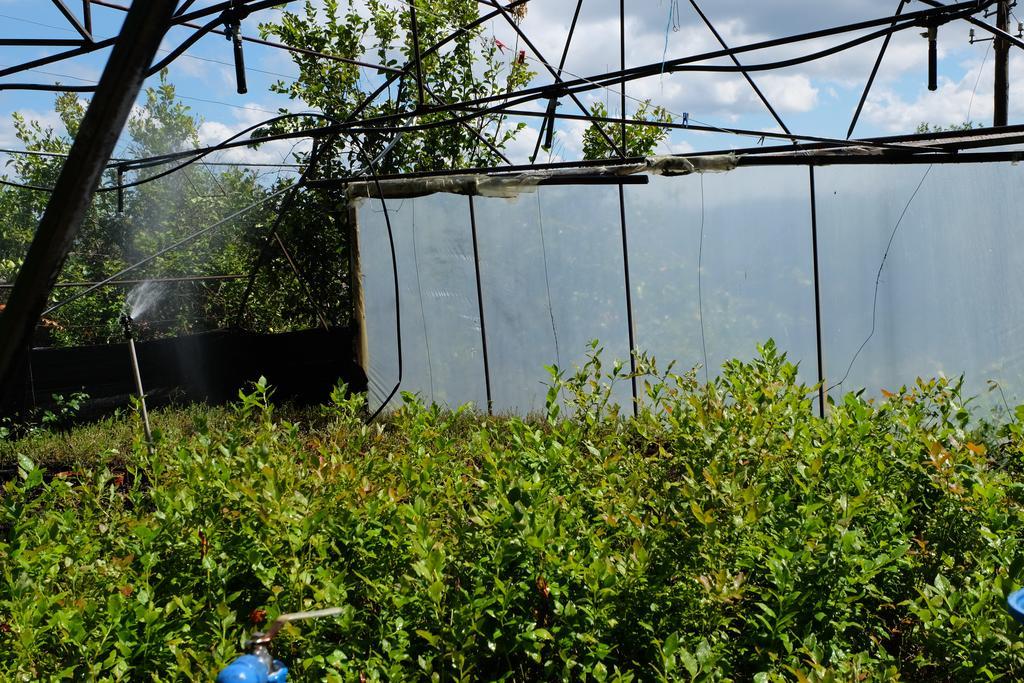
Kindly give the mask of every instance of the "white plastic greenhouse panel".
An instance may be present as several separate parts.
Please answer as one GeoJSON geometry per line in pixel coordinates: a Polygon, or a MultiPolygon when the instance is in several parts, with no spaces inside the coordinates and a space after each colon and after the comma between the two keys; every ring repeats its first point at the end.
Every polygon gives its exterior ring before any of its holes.
{"type": "MultiPolygon", "coordinates": [[[[378,406],[393,392],[399,375],[396,315],[401,314],[402,383],[399,389],[448,406],[470,403],[486,410],[488,378],[495,412],[529,413],[543,409],[550,365],[571,369],[584,361],[590,340],[599,340],[605,363],[630,358],[623,234],[625,223],[635,347],[679,368],[705,366],[711,378],[727,359],[754,357],[757,345],[771,338],[799,365],[803,382],[817,382],[817,346],[809,169],[801,166],[740,168],[727,172],[651,178],[649,184],[622,186],[611,184],[540,186],[511,199],[437,193],[414,199],[360,199],[357,212],[371,405],[378,406]],[[397,299],[385,207],[394,240],[399,279],[397,299]],[[489,372],[485,374],[484,336],[489,372]]],[[[1017,340],[1024,323],[1024,241],[1015,238],[1015,218],[1024,206],[1022,169],[1008,162],[955,165],[828,166],[815,169],[824,375],[832,395],[865,387],[871,394],[939,374],[966,375],[967,393],[990,403],[989,379],[999,383],[1008,400],[1024,398],[1024,361],[1017,340]]],[[[629,383],[618,384],[614,396],[622,406],[631,400],[629,383]]]]}

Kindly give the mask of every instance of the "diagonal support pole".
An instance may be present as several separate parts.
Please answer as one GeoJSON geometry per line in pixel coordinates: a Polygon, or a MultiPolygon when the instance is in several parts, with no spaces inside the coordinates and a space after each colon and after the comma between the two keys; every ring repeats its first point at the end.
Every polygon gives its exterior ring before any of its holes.
{"type": "MultiPolygon", "coordinates": [[[[741,69],[742,74],[755,93],[760,99],[774,119],[786,134],[791,134],[791,132],[767,98],[754,81],[747,71],[742,69],[742,66],[735,54],[731,52],[729,55],[735,66],[741,69]]],[[[724,50],[731,50],[724,39],[698,5],[696,0],[690,0],[692,6],[724,50]]]]}
{"type": "MultiPolygon", "coordinates": [[[[90,29],[86,27],[62,0],[52,0],[54,4],[67,20],[84,39],[89,42],[94,42],[90,29]]],[[[91,24],[91,16],[88,16],[88,20],[91,24]]]]}
{"type": "MultiPolygon", "coordinates": [[[[508,13],[507,9],[499,5],[495,5],[496,9],[532,52],[538,60],[554,78],[556,83],[562,83],[561,73],[550,64],[525,33],[508,13]]],[[[595,128],[610,146],[617,156],[624,157],[625,153],[600,125],[595,128]]],[[[568,95],[585,116],[590,114],[586,107],[575,93],[569,92],[568,95]]]]}
{"type": "Polygon", "coordinates": [[[168,28],[176,0],[147,0],[134,3],[129,12],[103,72],[96,92],[86,112],[24,262],[19,272],[7,306],[0,318],[0,393],[11,391],[19,353],[26,347],[80,227],[90,207],[92,198],[144,81],[145,75],[168,28]]]}
{"type": "MultiPolygon", "coordinates": [[[[852,135],[875,79],[893,34],[888,32],[885,37],[881,47],[851,121],[846,138],[850,139],[852,135]]],[[[893,16],[893,25],[894,27],[903,11],[905,0],[898,0],[898,6],[893,16]]]]}
{"type": "MultiPolygon", "coordinates": [[[[553,114],[558,104],[557,98],[551,98],[547,107],[548,117],[544,119],[541,127],[533,154],[530,158],[532,162],[537,156],[541,147],[542,142],[546,135],[549,140],[553,138],[553,132],[555,121],[553,114]]],[[[564,68],[567,57],[574,35],[580,13],[582,8],[583,0],[577,0],[577,4],[573,16],[566,38],[557,71],[558,75],[560,76],[564,68]]]]}

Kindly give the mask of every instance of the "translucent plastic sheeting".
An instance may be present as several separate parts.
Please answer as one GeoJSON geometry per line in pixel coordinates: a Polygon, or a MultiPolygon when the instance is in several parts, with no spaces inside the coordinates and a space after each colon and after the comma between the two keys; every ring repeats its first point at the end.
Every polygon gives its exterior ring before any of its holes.
{"type": "MultiPolygon", "coordinates": [[[[584,362],[589,340],[601,340],[604,362],[629,359],[618,187],[544,187],[514,200],[473,197],[478,237],[481,288],[487,334],[493,409],[497,412],[529,413],[542,410],[550,378],[546,365],[570,369],[584,362]]],[[[402,389],[450,406],[471,402],[485,410],[486,402],[481,332],[468,198],[438,194],[416,199],[387,200],[398,257],[404,362],[402,389]]],[[[358,215],[369,356],[368,372],[372,405],[381,405],[398,377],[394,291],[386,227],[379,200],[365,200],[358,215]]],[[[628,406],[630,394],[628,383],[615,387],[615,400],[628,406]]]]}
{"type": "MultiPolygon", "coordinates": [[[[584,363],[590,340],[599,340],[603,349],[602,362],[609,364],[618,359],[628,364],[629,354],[618,186],[587,186],[542,187],[533,195],[523,195],[515,200],[474,198],[481,260],[482,284],[494,410],[527,413],[542,410],[550,377],[544,366],[553,365],[569,370],[584,363]]],[[[620,383],[613,394],[620,405],[628,405],[631,394],[629,384],[620,383]]]]}
{"type": "MultiPolygon", "coordinates": [[[[966,393],[1001,403],[1000,394],[986,392],[988,379],[999,383],[1008,402],[1024,401],[1024,355],[1018,342],[1024,325],[1024,242],[1015,233],[1016,217],[1024,211],[1023,169],[1009,163],[952,165],[839,166],[815,168],[825,380],[833,395],[866,387],[870,395],[942,373],[967,377],[966,393]]],[[[440,194],[405,200],[387,199],[396,239],[405,361],[403,389],[451,406],[469,402],[487,407],[476,271],[479,267],[494,411],[528,413],[542,409],[549,379],[545,364],[570,369],[584,362],[589,340],[600,339],[605,364],[629,358],[619,193],[617,185],[543,186],[514,200],[473,197],[480,263],[474,261],[469,197],[440,194]]],[[[808,167],[742,167],[726,173],[650,178],[650,184],[624,186],[636,346],[656,357],[662,369],[673,360],[681,370],[705,364],[710,378],[731,358],[750,359],[769,337],[800,366],[801,379],[811,385],[818,380],[809,173],[808,167]]],[[[363,200],[359,216],[372,404],[379,405],[391,390],[398,376],[394,326],[396,305],[387,236],[379,200],[363,200]]],[[[631,398],[628,381],[615,386],[615,399],[625,407],[631,398]]]]}
{"type": "MultiPolygon", "coordinates": [[[[365,306],[365,328],[369,349],[367,369],[371,405],[379,406],[393,390],[398,379],[398,351],[395,320],[396,310],[400,310],[404,377],[399,391],[419,394],[424,401],[456,406],[467,402],[486,407],[483,361],[468,203],[467,197],[440,194],[420,199],[387,200],[388,215],[394,237],[399,279],[399,302],[396,302],[387,227],[380,200],[364,200],[359,211],[360,255],[365,306]]],[[[398,395],[391,405],[397,405],[398,395]]]]}
{"type": "Polygon", "coordinates": [[[674,360],[678,371],[706,364],[708,377],[714,377],[727,359],[751,359],[757,352],[757,345],[771,339],[799,365],[803,381],[817,382],[816,343],[808,169],[790,166],[784,168],[745,168],[726,173],[667,178],[652,177],[649,185],[625,187],[637,347],[654,355],[662,368],[674,360]]]}
{"type": "MultiPolygon", "coordinates": [[[[816,380],[809,195],[807,169],[742,169],[724,174],[651,179],[650,185],[624,187],[637,348],[654,354],[663,366],[675,359],[683,370],[704,362],[705,350],[710,376],[730,357],[751,358],[758,344],[772,338],[801,365],[808,382],[816,380]]],[[[493,406],[496,412],[529,413],[543,409],[551,364],[570,371],[585,362],[591,340],[599,340],[606,369],[616,360],[629,367],[629,347],[619,188],[616,184],[541,187],[514,200],[473,197],[493,406]]],[[[415,199],[388,200],[399,265],[405,372],[402,389],[448,405],[470,402],[485,408],[482,344],[467,198],[438,194],[415,199]]],[[[372,403],[378,405],[389,393],[398,375],[394,335],[394,297],[386,232],[379,200],[363,201],[359,215],[372,403]]],[[[618,382],[612,396],[623,407],[632,399],[629,382],[618,382]]]]}
{"type": "Polygon", "coordinates": [[[1024,322],[1024,246],[1018,223],[1024,209],[1024,168],[1008,163],[920,166],[827,167],[816,170],[825,355],[830,384],[845,379],[832,393],[866,387],[873,393],[882,388],[893,389],[922,377],[966,375],[966,392],[990,404],[1002,404],[1000,394],[987,392],[987,380],[998,381],[1010,405],[1024,398],[1024,358],[1021,344],[1024,322]]]}

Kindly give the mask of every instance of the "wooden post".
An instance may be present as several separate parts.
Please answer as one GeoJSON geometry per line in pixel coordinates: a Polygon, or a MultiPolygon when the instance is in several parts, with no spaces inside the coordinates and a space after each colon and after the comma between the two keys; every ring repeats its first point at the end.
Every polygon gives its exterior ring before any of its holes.
{"type": "MultiPolygon", "coordinates": [[[[1008,120],[1009,72],[1009,42],[997,34],[994,38],[995,63],[994,68],[994,103],[993,126],[1006,126],[1008,120]]],[[[1009,27],[1009,0],[1000,0],[997,9],[997,28],[1005,32],[1009,27]]]]}
{"type": "MultiPolygon", "coordinates": [[[[354,354],[356,362],[368,379],[370,367],[369,348],[366,326],[366,306],[362,280],[362,268],[358,230],[358,213],[356,205],[357,200],[349,199],[347,203],[346,212],[347,226],[349,238],[349,279],[351,306],[350,330],[352,330],[354,345],[354,354]]],[[[396,309],[396,315],[400,314],[396,309]]]]}
{"type": "Polygon", "coordinates": [[[9,392],[15,373],[19,351],[25,348],[90,206],[92,198],[142,85],[148,68],[168,27],[177,0],[137,0],[131,6],[61,172],[27,255],[17,277],[6,308],[0,318],[0,394],[9,392]]]}

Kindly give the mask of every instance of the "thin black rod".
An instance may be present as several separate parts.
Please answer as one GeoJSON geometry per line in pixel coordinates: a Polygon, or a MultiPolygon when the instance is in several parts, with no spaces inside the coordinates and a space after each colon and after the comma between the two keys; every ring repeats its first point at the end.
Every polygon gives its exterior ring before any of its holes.
{"type": "Polygon", "coordinates": [[[813,272],[815,307],[817,372],[819,409],[819,417],[824,418],[826,405],[826,388],[824,371],[823,352],[822,317],[819,265],[819,256],[816,203],[816,191],[814,167],[809,165],[809,181],[813,272]]]}
{"type": "Polygon", "coordinates": [[[629,260],[628,236],[624,192],[624,186],[620,183],[618,192],[619,198],[620,218],[622,245],[625,293],[631,377],[631,387],[633,403],[633,415],[637,417],[639,407],[638,400],[637,377],[636,350],[633,310],[631,278],[629,260]]]}
{"type": "MultiPolygon", "coordinates": [[[[889,33],[884,37],[883,42],[858,103],[847,132],[846,138],[849,139],[852,135],[875,79],[893,34],[889,33]]],[[[898,6],[893,16],[893,26],[895,26],[903,10],[905,4],[905,0],[898,0],[898,6]]]]}
{"type": "Polygon", "coordinates": [[[493,402],[486,329],[480,263],[477,226],[475,212],[474,198],[469,196],[469,207],[477,293],[481,335],[482,352],[487,406],[487,411],[489,415],[493,414],[493,402]]]}
{"type": "Polygon", "coordinates": [[[937,83],[938,75],[937,37],[938,25],[933,23],[927,27],[928,50],[928,90],[933,92],[939,88],[937,83]]]}
{"type": "MultiPolygon", "coordinates": [[[[188,11],[189,8],[194,4],[196,0],[185,0],[175,14],[176,17],[181,15],[188,11]]],[[[83,0],[87,3],[91,0],[83,0]]]]}
{"type": "Polygon", "coordinates": [[[56,39],[44,38],[40,39],[34,38],[0,38],[0,46],[5,47],[78,47],[88,44],[82,39],[56,39]]]}
{"type": "MultiPolygon", "coordinates": [[[[621,145],[620,156],[624,158],[628,155],[627,126],[626,119],[627,115],[626,106],[626,101],[627,97],[626,90],[626,79],[621,82],[620,89],[620,115],[622,119],[620,126],[621,145]]],[[[626,69],[625,0],[620,0],[619,4],[620,14],[620,68],[623,73],[626,69]]],[[[635,379],[634,382],[633,391],[635,402],[636,396],[635,379]]],[[[622,190],[620,186],[620,200],[622,190]]],[[[625,231],[625,226],[623,223],[623,231],[625,231]]]]}
{"type": "MultiPolygon", "coordinates": [[[[4,77],[67,59],[94,52],[114,45],[117,40],[116,36],[102,41],[84,44],[80,47],[15,65],[0,70],[0,77],[4,77]]],[[[90,87],[95,90],[95,85],[90,87]]]]}
{"type": "Polygon", "coordinates": [[[318,320],[323,328],[329,332],[330,326],[321,310],[309,284],[295,262],[281,237],[279,232],[275,229],[273,232],[273,237],[280,248],[296,278],[303,290],[318,320]]]}
{"type": "MultiPolygon", "coordinates": [[[[568,31],[557,71],[559,77],[561,76],[575,31],[582,6],[584,0],[577,0],[576,6],[570,26],[568,31]]],[[[530,157],[531,161],[537,157],[543,140],[545,136],[545,126],[550,126],[547,132],[548,136],[553,135],[554,120],[551,118],[546,118],[543,123],[539,132],[533,155],[530,157]]],[[[557,98],[552,98],[549,102],[547,110],[548,113],[553,113],[558,104],[557,98]]]]}
{"type": "Polygon", "coordinates": [[[411,30],[413,46],[413,60],[415,67],[415,74],[418,92],[418,104],[419,108],[423,108],[425,101],[424,82],[422,68],[422,61],[419,42],[419,37],[416,0],[409,0],[411,30]]]}
{"type": "Polygon", "coordinates": [[[378,180],[377,161],[368,154],[357,136],[350,136],[351,141],[363,158],[373,178],[378,191],[381,196],[379,200],[383,214],[387,231],[391,259],[395,304],[395,326],[398,370],[396,383],[376,411],[369,416],[368,423],[372,423],[386,408],[401,387],[404,377],[404,357],[402,336],[401,313],[400,283],[393,227],[389,211],[378,180]]]}
{"type": "MultiPolygon", "coordinates": [[[[497,5],[497,10],[533,53],[537,59],[554,78],[556,85],[563,83],[560,72],[555,69],[545,58],[529,37],[508,13],[505,8],[497,5]]],[[[601,126],[597,126],[595,130],[602,136],[615,152],[617,156],[624,156],[625,154],[601,126]]],[[[568,95],[584,115],[589,115],[590,113],[586,106],[575,93],[566,91],[564,94],[568,95]]],[[[511,96],[507,93],[502,95],[482,98],[491,101],[495,101],[511,96]]]]}
{"type": "Polygon", "coordinates": [[[82,0],[83,10],[83,21],[84,27],[91,36],[93,28],[92,24],[91,3],[87,0],[82,0]]]}
{"type": "MultiPolygon", "coordinates": [[[[735,54],[731,53],[730,57],[734,64],[741,69],[741,73],[756,94],[760,99],[774,119],[787,134],[791,132],[767,98],[754,81],[749,72],[744,69],[735,54]]],[[[723,49],[729,50],[729,46],[710,20],[701,9],[695,0],[690,0],[692,6],[712,33],[723,49]]]]}

